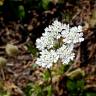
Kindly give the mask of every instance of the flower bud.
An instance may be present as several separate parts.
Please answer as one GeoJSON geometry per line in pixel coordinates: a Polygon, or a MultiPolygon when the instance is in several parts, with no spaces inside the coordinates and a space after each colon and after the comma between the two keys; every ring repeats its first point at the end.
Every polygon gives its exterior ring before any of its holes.
{"type": "Polygon", "coordinates": [[[0,58],[0,68],[1,68],[6,65],[7,60],[5,58],[1,57],[0,58]]]}
{"type": "Polygon", "coordinates": [[[11,44],[7,44],[5,49],[6,53],[10,56],[16,56],[17,55],[19,51],[17,46],[11,44]]]}

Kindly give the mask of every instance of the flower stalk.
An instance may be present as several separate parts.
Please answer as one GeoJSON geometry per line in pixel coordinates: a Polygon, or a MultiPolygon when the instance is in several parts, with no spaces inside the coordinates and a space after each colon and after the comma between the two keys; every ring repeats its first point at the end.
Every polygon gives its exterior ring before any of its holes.
{"type": "Polygon", "coordinates": [[[51,94],[52,92],[52,87],[53,89],[52,84],[53,86],[52,81],[52,74],[50,69],[48,67],[47,70],[50,76],[50,83],[49,83],[51,86],[51,94]]]}

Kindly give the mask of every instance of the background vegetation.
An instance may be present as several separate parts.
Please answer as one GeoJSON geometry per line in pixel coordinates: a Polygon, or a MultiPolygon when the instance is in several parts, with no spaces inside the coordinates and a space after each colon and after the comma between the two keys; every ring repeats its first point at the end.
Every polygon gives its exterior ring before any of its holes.
{"type": "MultiPolygon", "coordinates": [[[[4,66],[0,66],[0,96],[96,96],[96,1],[94,0],[0,0],[0,56],[6,58],[7,62],[4,66]],[[38,50],[35,47],[35,42],[37,38],[41,36],[41,35],[44,31],[44,28],[50,24],[56,19],[57,19],[62,22],[71,24],[69,25],[72,26],[83,25],[84,35],[85,41],[80,44],[77,44],[74,49],[77,55],[75,60],[71,62],[70,63],[70,64],[66,66],[62,65],[58,66],[54,66],[53,70],[51,70],[51,75],[49,71],[40,67],[36,66],[35,62],[38,50]],[[7,43],[11,43],[17,47],[19,51],[17,55],[13,56],[14,55],[10,56],[6,53],[6,45],[7,43]],[[73,63],[72,69],[68,71],[68,70],[73,63]],[[64,73],[68,72],[69,74],[68,76],[64,73]]],[[[17,52],[17,48],[15,51],[17,52]]],[[[0,63],[1,65],[1,60],[0,63]]]]}

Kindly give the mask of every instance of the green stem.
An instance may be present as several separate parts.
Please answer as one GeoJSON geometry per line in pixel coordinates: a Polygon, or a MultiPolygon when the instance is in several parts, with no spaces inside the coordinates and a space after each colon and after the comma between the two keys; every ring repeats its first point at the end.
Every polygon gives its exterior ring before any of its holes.
{"type": "Polygon", "coordinates": [[[48,67],[48,71],[50,76],[50,84],[52,84],[52,76],[51,71],[48,67]]]}
{"type": "MultiPolygon", "coordinates": [[[[51,71],[48,67],[47,71],[48,70],[50,77],[50,83],[49,83],[51,86],[51,91],[53,87],[52,86],[52,76],[51,71]]],[[[51,92],[52,94],[52,91],[51,92]]]]}

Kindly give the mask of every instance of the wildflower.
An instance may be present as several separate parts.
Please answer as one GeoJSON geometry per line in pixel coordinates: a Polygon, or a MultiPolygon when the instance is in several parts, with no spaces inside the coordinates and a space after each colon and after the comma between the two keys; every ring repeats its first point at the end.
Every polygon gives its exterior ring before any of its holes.
{"type": "Polygon", "coordinates": [[[64,29],[65,29],[66,26],[56,20],[56,21],[53,22],[51,26],[50,24],[49,27],[45,28],[45,33],[42,34],[42,37],[37,39],[36,42],[36,47],[40,50],[42,50],[46,48],[49,49],[53,47],[54,45],[58,40],[61,36],[61,33],[60,32],[64,29]]]}
{"type": "Polygon", "coordinates": [[[80,26],[76,27],[73,27],[67,30],[67,29],[62,31],[61,33],[63,38],[64,38],[64,42],[67,43],[74,43],[72,44],[84,41],[84,38],[82,37],[83,35],[84,34],[80,32],[82,32],[82,27],[80,26]]]}
{"type": "Polygon", "coordinates": [[[36,64],[38,64],[38,65],[46,68],[50,68],[55,62],[56,64],[58,60],[62,60],[60,61],[64,64],[67,64],[71,61],[69,60],[73,60],[75,56],[75,53],[73,52],[74,44],[84,41],[82,30],[82,26],[74,27],[70,27],[69,24],[64,24],[60,22],[57,20],[55,20],[52,24],[45,28],[45,32],[43,33],[41,37],[36,40],[36,46],[40,51],[40,56],[41,57],[37,58],[36,64]]]}
{"type": "Polygon", "coordinates": [[[61,60],[63,64],[68,64],[70,61],[71,59],[72,61],[75,56],[75,54],[73,52],[73,45],[66,45],[68,46],[64,45],[63,46],[58,49],[57,48],[57,53],[59,56],[59,57],[61,60]]]}
{"type": "Polygon", "coordinates": [[[55,63],[56,63],[59,57],[54,50],[48,51],[49,50],[44,50],[40,52],[40,58],[37,58],[36,64],[38,64],[38,65],[43,67],[50,68],[54,62],[55,63]]]}

